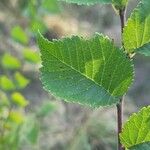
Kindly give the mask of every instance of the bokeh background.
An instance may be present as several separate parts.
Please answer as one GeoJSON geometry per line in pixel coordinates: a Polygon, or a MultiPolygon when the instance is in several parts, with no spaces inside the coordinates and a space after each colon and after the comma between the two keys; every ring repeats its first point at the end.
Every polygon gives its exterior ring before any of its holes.
{"type": "MultiPolygon", "coordinates": [[[[116,150],[116,143],[117,139],[116,134],[116,107],[93,109],[74,104],[67,103],[54,97],[49,93],[43,90],[42,85],[39,79],[39,69],[41,64],[39,50],[36,41],[36,36],[39,30],[44,36],[50,40],[60,38],[64,36],[79,35],[87,38],[97,32],[103,33],[113,39],[118,46],[120,45],[120,23],[119,18],[111,6],[107,5],[85,6],[78,6],[74,4],[67,4],[64,2],[58,2],[55,0],[0,0],[0,150],[116,150]]],[[[150,104],[150,57],[145,57],[141,55],[136,55],[134,59],[135,69],[135,80],[125,98],[124,120],[127,120],[128,116],[142,107],[150,104]]],[[[139,0],[130,0],[127,12],[127,18],[133,9],[137,4],[139,0]]]]}

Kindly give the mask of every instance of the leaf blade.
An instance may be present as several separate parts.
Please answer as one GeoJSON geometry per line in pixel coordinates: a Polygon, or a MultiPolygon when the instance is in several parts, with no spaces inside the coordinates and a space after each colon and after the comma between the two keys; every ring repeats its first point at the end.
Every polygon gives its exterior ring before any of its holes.
{"type": "Polygon", "coordinates": [[[150,106],[146,107],[145,107],[138,112],[137,114],[133,114],[130,118],[125,124],[123,128],[121,135],[120,133],[120,138],[122,143],[125,147],[130,149],[131,148],[135,146],[135,147],[137,146],[138,148],[138,145],[143,143],[150,142],[150,114],[149,116],[150,112],[150,106]]]}
{"type": "Polygon", "coordinates": [[[38,41],[42,56],[41,57],[43,66],[40,71],[41,71],[41,80],[46,90],[50,91],[56,96],[66,99],[66,101],[76,102],[81,104],[88,105],[95,107],[110,105],[118,102],[121,95],[125,93],[132,82],[133,78],[133,65],[129,58],[126,58],[126,55],[120,49],[115,47],[111,41],[107,38],[101,35],[97,35],[91,39],[87,40],[74,36],[71,38],[65,38],[61,40],[50,42],[43,38],[40,34],[38,41]],[[119,79],[117,78],[119,73],[119,79]],[[123,66],[125,68],[122,70],[123,66]]]}
{"type": "Polygon", "coordinates": [[[123,39],[125,48],[128,53],[136,52],[136,48],[137,49],[150,42],[150,9],[150,5],[149,1],[145,0],[142,0],[135,9],[131,15],[127,22],[127,24],[124,29],[123,35],[123,39]]]}

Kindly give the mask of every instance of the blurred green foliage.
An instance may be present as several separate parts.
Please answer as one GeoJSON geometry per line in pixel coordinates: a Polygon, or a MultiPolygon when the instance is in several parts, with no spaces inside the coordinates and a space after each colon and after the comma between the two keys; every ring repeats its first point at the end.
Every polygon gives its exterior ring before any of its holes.
{"type": "Polygon", "coordinates": [[[16,57],[9,54],[10,53],[6,53],[2,56],[1,61],[1,63],[4,68],[13,70],[14,69],[19,69],[21,67],[21,63],[18,59],[17,57],[16,59],[16,57]]]}
{"type": "Polygon", "coordinates": [[[19,42],[23,44],[28,44],[29,40],[29,39],[27,35],[24,31],[20,26],[16,26],[12,28],[11,33],[12,38],[19,42]]]}
{"type": "Polygon", "coordinates": [[[1,75],[0,78],[0,86],[2,90],[8,91],[15,90],[15,86],[12,80],[10,80],[7,76],[3,75],[1,75]]]}
{"type": "Polygon", "coordinates": [[[23,51],[23,55],[26,60],[32,63],[36,63],[40,62],[40,60],[39,53],[38,53],[31,49],[27,48],[26,47],[23,51]]]}
{"type": "MultiPolygon", "coordinates": [[[[40,62],[40,57],[38,52],[33,49],[30,45],[30,41],[35,31],[39,30],[44,32],[46,29],[46,27],[42,20],[43,14],[51,12],[57,12],[58,8],[56,1],[46,0],[42,1],[34,0],[23,0],[18,3],[22,15],[24,14],[27,18],[29,23],[27,27],[22,27],[22,25],[14,25],[10,30],[10,37],[12,42],[16,43],[20,46],[20,50],[17,54],[15,51],[11,50],[9,52],[5,51],[1,53],[0,60],[0,120],[0,150],[18,150],[22,149],[23,145],[30,145],[31,149],[33,149],[34,145],[37,144],[40,133],[44,130],[42,126],[43,120],[44,118],[54,112],[56,107],[53,103],[49,102],[45,102],[36,110],[28,112],[26,110],[29,105],[30,107],[30,102],[23,93],[23,90],[29,86],[32,81],[31,77],[27,77],[23,69],[26,63],[29,67],[31,64],[34,70],[40,62]]],[[[10,0],[6,3],[0,2],[6,5],[10,3],[10,0]]]]}
{"type": "Polygon", "coordinates": [[[38,110],[31,112],[26,113],[26,107],[30,104],[29,100],[26,99],[22,93],[22,90],[26,88],[31,82],[31,80],[26,77],[22,72],[23,65],[28,61],[28,62],[33,64],[34,65],[38,64],[40,60],[39,58],[39,54],[37,52],[33,52],[30,48],[25,48],[22,52],[22,57],[18,58],[11,54],[6,52],[2,54],[0,66],[1,70],[0,75],[0,150],[10,150],[10,146],[12,150],[20,150],[22,146],[21,146],[25,141],[29,144],[34,145],[38,141],[39,133],[43,130],[41,126],[42,122],[43,119],[50,114],[55,111],[55,105],[50,102],[47,102],[42,105],[38,110]]]}
{"type": "Polygon", "coordinates": [[[14,76],[15,84],[18,90],[19,89],[24,89],[30,82],[30,80],[28,79],[19,72],[15,72],[14,76]]]}
{"type": "Polygon", "coordinates": [[[36,33],[39,29],[40,31],[40,32],[44,33],[47,29],[46,25],[44,24],[43,17],[45,14],[58,13],[60,12],[60,7],[59,3],[55,0],[41,0],[43,1],[35,0],[28,0],[22,5],[23,7],[22,12],[27,18],[28,16],[29,22],[29,27],[28,29],[32,31],[30,32],[36,33]]]}
{"type": "Polygon", "coordinates": [[[21,107],[25,107],[29,104],[28,100],[26,100],[24,96],[20,93],[19,92],[15,92],[11,94],[11,98],[14,103],[21,107]]]}

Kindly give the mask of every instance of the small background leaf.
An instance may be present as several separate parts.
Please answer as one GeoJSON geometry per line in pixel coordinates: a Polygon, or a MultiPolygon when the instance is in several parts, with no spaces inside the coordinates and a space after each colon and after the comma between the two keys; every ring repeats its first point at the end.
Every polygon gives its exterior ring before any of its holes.
{"type": "Polygon", "coordinates": [[[16,87],[19,89],[23,89],[31,82],[19,72],[17,72],[14,74],[15,84],[16,82],[16,87]]]}
{"type": "Polygon", "coordinates": [[[23,44],[28,44],[29,40],[28,36],[27,35],[23,29],[21,28],[23,27],[17,26],[16,26],[12,28],[11,33],[12,38],[17,41],[23,44]]]}
{"type": "Polygon", "coordinates": [[[146,143],[146,142],[150,142],[150,106],[146,107],[144,107],[141,111],[136,114],[133,114],[130,118],[125,124],[123,128],[123,130],[121,134],[120,133],[120,138],[122,143],[125,147],[130,149],[130,148],[139,144],[146,143]]]}
{"type": "Polygon", "coordinates": [[[23,55],[26,60],[32,63],[36,63],[40,62],[40,58],[39,53],[36,52],[31,49],[27,48],[23,50],[23,55]]]}
{"type": "Polygon", "coordinates": [[[15,90],[16,88],[12,80],[10,80],[7,76],[3,75],[1,76],[0,77],[0,88],[7,91],[15,90]]]}
{"type": "MultiPolygon", "coordinates": [[[[131,16],[128,20],[127,24],[124,29],[123,37],[125,49],[126,49],[128,53],[136,52],[137,50],[137,48],[141,48],[144,45],[150,42],[150,2],[147,0],[142,0],[137,7],[133,12],[131,16]]],[[[144,50],[146,48],[145,46],[144,50]]],[[[139,50],[142,51],[142,50],[143,49],[139,50]]],[[[150,52],[150,49],[149,50],[150,52]]]]}
{"type": "Polygon", "coordinates": [[[1,60],[2,66],[6,69],[14,70],[15,69],[19,69],[21,67],[21,63],[18,58],[17,58],[13,56],[8,53],[5,53],[2,58],[1,60]]]}
{"type": "Polygon", "coordinates": [[[14,92],[11,96],[12,101],[16,104],[21,107],[26,107],[29,103],[22,94],[18,92],[14,92]]]}

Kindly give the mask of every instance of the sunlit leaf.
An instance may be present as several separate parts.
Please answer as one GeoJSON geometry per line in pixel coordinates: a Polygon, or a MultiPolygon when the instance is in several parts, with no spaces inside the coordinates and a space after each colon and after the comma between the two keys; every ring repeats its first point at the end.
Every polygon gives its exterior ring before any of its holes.
{"type": "Polygon", "coordinates": [[[130,150],[134,150],[135,147],[137,148],[135,150],[146,150],[141,148],[137,149],[138,146],[139,147],[144,147],[149,145],[145,144],[147,145],[139,145],[148,142],[150,142],[150,106],[147,107],[145,107],[138,112],[137,114],[133,114],[125,124],[123,128],[121,135],[120,133],[120,138],[123,145],[130,150]]]}
{"type": "Polygon", "coordinates": [[[29,79],[28,79],[21,74],[20,72],[16,72],[14,75],[14,79],[15,79],[16,86],[18,89],[22,89],[26,87],[29,83],[30,82],[29,79]]]}
{"type": "Polygon", "coordinates": [[[12,80],[7,77],[8,76],[3,75],[1,76],[0,77],[0,88],[7,91],[14,90],[15,90],[16,87],[15,86],[12,80]]]}
{"type": "Polygon", "coordinates": [[[13,94],[12,92],[11,98],[14,103],[21,107],[26,107],[29,103],[22,94],[18,92],[14,92],[13,94]]]}
{"type": "Polygon", "coordinates": [[[40,62],[40,58],[39,53],[36,52],[31,49],[26,48],[26,49],[23,50],[23,54],[25,59],[30,62],[33,63],[39,63],[40,62]]]}
{"type": "MultiPolygon", "coordinates": [[[[137,52],[137,50],[141,52],[139,53],[142,53],[142,46],[144,46],[146,44],[150,43],[150,4],[149,0],[141,0],[141,1],[137,7],[133,12],[128,20],[127,25],[125,26],[123,35],[124,45],[127,52],[130,53],[137,52]]],[[[148,54],[150,50],[148,45],[145,46],[143,50],[144,51],[147,53],[145,50],[145,47],[148,52],[148,54]]]]}
{"type": "Polygon", "coordinates": [[[2,66],[6,69],[11,69],[11,70],[15,69],[19,69],[21,67],[21,63],[18,58],[17,58],[13,56],[8,53],[5,53],[2,58],[1,60],[2,66]]]}
{"type": "Polygon", "coordinates": [[[17,41],[23,44],[28,44],[29,40],[28,36],[27,35],[23,29],[21,28],[23,27],[17,26],[16,26],[12,28],[11,33],[12,38],[17,41]]]}

